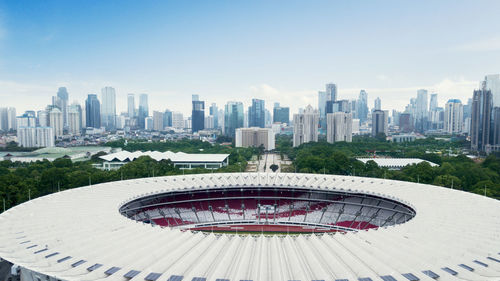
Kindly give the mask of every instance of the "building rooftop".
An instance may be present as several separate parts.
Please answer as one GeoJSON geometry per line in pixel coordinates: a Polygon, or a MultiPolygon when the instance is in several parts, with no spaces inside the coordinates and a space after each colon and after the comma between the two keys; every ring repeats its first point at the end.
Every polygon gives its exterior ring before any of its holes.
{"type": "Polygon", "coordinates": [[[106,161],[132,161],[142,156],[148,156],[157,161],[166,160],[170,160],[173,162],[221,162],[225,160],[230,154],[191,154],[180,152],[174,152],[168,151],[164,152],[154,151],[148,151],[144,152],[138,151],[133,152],[125,151],[121,151],[119,152],[102,156],[100,158],[106,161]]]}

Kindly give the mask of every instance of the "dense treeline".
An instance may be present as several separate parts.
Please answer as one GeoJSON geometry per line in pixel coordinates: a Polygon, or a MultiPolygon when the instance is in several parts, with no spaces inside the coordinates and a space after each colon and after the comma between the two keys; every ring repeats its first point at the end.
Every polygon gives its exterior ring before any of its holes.
{"type": "MultiPolygon", "coordinates": [[[[5,161],[0,161],[0,213],[3,209],[2,203],[5,199],[6,209],[26,201],[30,198],[34,198],[62,190],[83,186],[118,180],[148,177],[197,173],[224,172],[235,172],[244,171],[248,161],[256,151],[249,148],[236,148],[213,145],[203,142],[182,141],[178,143],[169,142],[165,143],[129,143],[125,146],[122,142],[123,148],[129,150],[138,150],[181,151],[195,153],[229,153],[229,166],[214,171],[203,169],[181,170],[176,167],[168,160],[158,162],[146,156],[129,163],[114,171],[104,171],[94,168],[92,164],[98,162],[98,157],[93,157],[92,161],[80,162],[73,162],[68,159],[61,158],[51,162],[46,160],[28,163],[5,161]]],[[[111,145],[118,147],[118,142],[111,145]]]]}
{"type": "Polygon", "coordinates": [[[324,142],[308,143],[296,148],[292,148],[289,138],[280,138],[277,145],[278,149],[286,152],[293,161],[293,166],[288,169],[293,172],[318,173],[362,176],[392,179],[438,185],[467,191],[482,194],[486,191],[487,195],[496,198],[500,198],[500,158],[494,155],[490,155],[483,161],[476,162],[463,154],[448,156],[449,150],[460,151],[465,143],[459,142],[445,142],[432,139],[420,140],[412,143],[398,144],[380,141],[374,139],[364,142],[359,141],[351,143],[342,142],[331,144],[324,142]],[[416,165],[408,166],[399,171],[394,171],[379,167],[374,161],[369,161],[365,164],[355,159],[355,156],[373,156],[373,150],[377,150],[377,155],[382,154],[394,157],[413,157],[428,160],[441,166],[433,167],[426,162],[416,165]]]}

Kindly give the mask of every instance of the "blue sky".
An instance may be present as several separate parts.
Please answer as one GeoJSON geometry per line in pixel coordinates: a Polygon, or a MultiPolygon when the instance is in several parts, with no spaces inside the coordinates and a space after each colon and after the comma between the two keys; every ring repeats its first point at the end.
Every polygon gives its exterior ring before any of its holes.
{"type": "Polygon", "coordinates": [[[149,93],[152,110],[163,110],[167,108],[189,113],[191,94],[199,94],[202,99],[221,105],[230,99],[248,103],[252,97],[264,98],[269,109],[275,100],[292,107],[292,111],[309,103],[317,105],[317,93],[328,82],[338,83],[340,98],[354,99],[362,88],[368,90],[370,106],[378,95],[384,109],[402,109],[419,87],[438,92],[441,104],[450,98],[467,99],[485,74],[500,73],[500,1],[75,1],[13,1],[0,1],[0,97],[2,105],[18,107],[18,111],[44,108],[59,86],[67,86],[71,100],[82,102],[88,93],[99,93],[104,85],[117,88],[118,111],[125,110],[126,93],[149,93]]]}

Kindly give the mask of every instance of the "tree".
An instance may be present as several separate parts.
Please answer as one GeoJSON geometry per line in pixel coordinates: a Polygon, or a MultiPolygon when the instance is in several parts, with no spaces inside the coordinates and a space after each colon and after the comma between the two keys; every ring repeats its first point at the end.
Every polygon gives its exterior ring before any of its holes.
{"type": "Polygon", "coordinates": [[[275,164],[271,164],[269,168],[274,172],[276,172],[278,170],[279,166],[275,164]]]}

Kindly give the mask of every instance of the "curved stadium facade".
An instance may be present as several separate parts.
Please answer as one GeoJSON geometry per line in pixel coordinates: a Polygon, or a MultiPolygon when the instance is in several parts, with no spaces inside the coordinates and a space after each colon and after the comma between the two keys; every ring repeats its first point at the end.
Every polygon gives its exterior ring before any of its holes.
{"type": "Polygon", "coordinates": [[[157,281],[250,280],[259,281],[300,280],[304,281],[321,280],[385,280],[500,280],[500,202],[474,194],[429,185],[378,179],[330,175],[271,173],[234,173],[230,174],[207,174],[150,178],[107,183],[65,191],[32,200],[9,210],[0,216],[0,257],[20,267],[23,280],[110,280],[157,281]]]}

